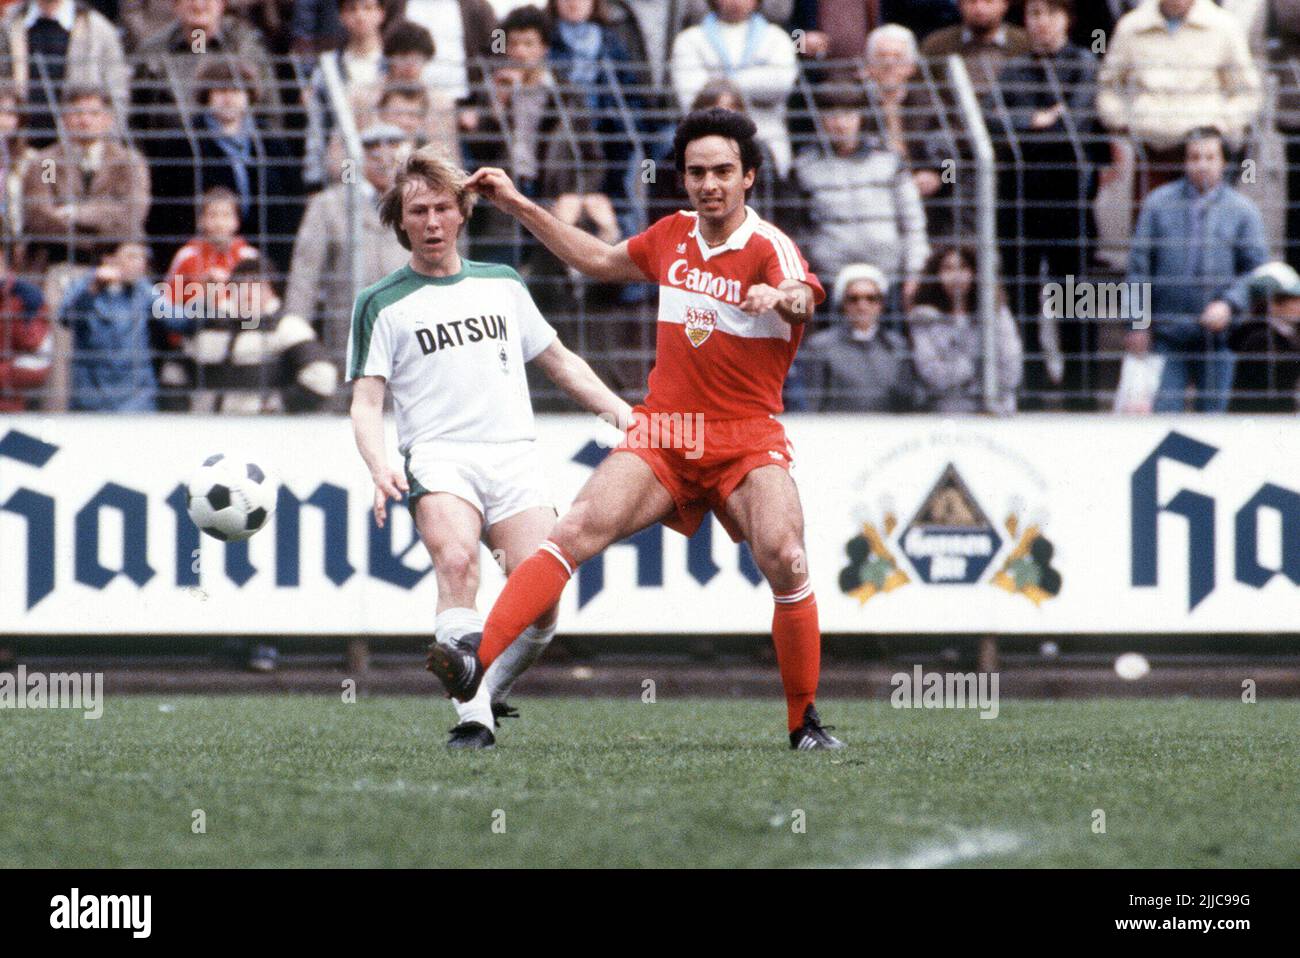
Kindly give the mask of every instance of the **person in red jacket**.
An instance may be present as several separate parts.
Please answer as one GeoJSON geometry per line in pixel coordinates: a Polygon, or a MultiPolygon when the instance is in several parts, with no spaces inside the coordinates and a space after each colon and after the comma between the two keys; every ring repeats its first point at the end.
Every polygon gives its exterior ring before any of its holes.
{"type": "Polygon", "coordinates": [[[0,412],[19,412],[29,408],[30,392],[43,386],[49,374],[52,355],[51,331],[42,294],[37,286],[10,275],[7,251],[0,250],[0,412]]]}

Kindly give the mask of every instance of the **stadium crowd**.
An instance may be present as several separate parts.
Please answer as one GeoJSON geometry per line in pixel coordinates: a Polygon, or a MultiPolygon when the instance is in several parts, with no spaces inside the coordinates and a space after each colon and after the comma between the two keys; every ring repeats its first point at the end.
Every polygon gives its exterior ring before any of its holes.
{"type": "MultiPolygon", "coordinates": [[[[672,126],[687,110],[716,104],[749,113],[759,128],[764,160],[749,203],[796,239],[833,296],[806,337],[786,387],[787,409],[877,412],[1054,409],[1297,411],[1300,373],[1300,0],[548,0],[544,8],[513,0],[13,0],[0,6],[0,409],[256,412],[342,409],[339,371],[354,291],[405,263],[406,254],[374,208],[403,150],[434,142],[466,167],[503,166],[525,194],[610,243],[618,242],[684,203],[670,151],[672,126]],[[973,139],[946,63],[953,54],[965,65],[997,157],[997,305],[990,336],[980,311],[973,139]],[[1105,308],[1058,294],[1090,287],[1133,291],[1105,308]],[[349,218],[353,190],[361,193],[360,221],[349,218]],[[330,92],[333,75],[342,79],[343,106],[330,92]]],[[[653,352],[652,292],[643,286],[603,286],[574,275],[507,217],[482,203],[470,222],[467,255],[517,267],[568,343],[629,399],[641,391],[653,352]]]]}

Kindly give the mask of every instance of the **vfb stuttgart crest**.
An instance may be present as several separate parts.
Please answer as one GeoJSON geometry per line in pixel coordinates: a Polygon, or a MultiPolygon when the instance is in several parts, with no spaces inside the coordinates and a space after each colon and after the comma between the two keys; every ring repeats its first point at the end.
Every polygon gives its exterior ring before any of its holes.
{"type": "Polygon", "coordinates": [[[685,332],[688,339],[695,348],[699,348],[710,336],[714,330],[717,323],[718,315],[716,310],[693,307],[687,307],[685,313],[685,332]]]}

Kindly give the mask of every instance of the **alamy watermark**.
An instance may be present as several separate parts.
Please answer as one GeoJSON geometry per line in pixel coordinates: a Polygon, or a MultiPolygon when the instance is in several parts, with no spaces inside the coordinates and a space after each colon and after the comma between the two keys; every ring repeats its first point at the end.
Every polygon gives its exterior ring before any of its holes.
{"type": "Polygon", "coordinates": [[[103,673],[52,673],[28,672],[25,665],[19,665],[13,673],[0,673],[0,709],[56,709],[83,710],[83,719],[96,720],[103,715],[103,673]]]}
{"type": "Polygon", "coordinates": [[[1106,319],[1130,322],[1133,330],[1144,330],[1150,328],[1151,318],[1152,288],[1150,283],[1126,282],[1077,282],[1072,274],[1066,276],[1064,283],[1048,283],[1043,286],[1043,305],[1046,315],[1057,318],[1095,320],[1106,319]]]}
{"type": "Polygon", "coordinates": [[[196,281],[179,274],[169,281],[154,283],[152,313],[155,319],[180,318],[210,320],[239,320],[243,330],[258,328],[265,306],[265,285],[259,281],[196,281]]]}
{"type": "Polygon", "coordinates": [[[137,894],[109,895],[82,894],[78,887],[73,887],[68,895],[56,895],[51,900],[50,928],[57,930],[129,930],[136,939],[150,938],[151,933],[151,916],[152,896],[137,894]]]}
{"type": "Polygon", "coordinates": [[[890,683],[893,688],[890,699],[893,708],[934,709],[940,708],[959,709],[979,709],[981,719],[995,719],[999,713],[999,673],[993,672],[950,673],[924,672],[919,664],[914,666],[911,673],[899,672],[891,676],[890,683]]]}
{"type": "MultiPolygon", "coordinates": [[[[705,430],[705,418],[703,413],[657,412],[635,412],[621,440],[622,445],[626,448],[639,449],[665,449],[684,450],[683,458],[690,460],[700,459],[703,454],[705,430]]],[[[620,430],[621,426],[613,414],[601,413],[599,418],[620,430]]],[[[601,440],[604,445],[613,445],[605,440],[601,440]]]]}

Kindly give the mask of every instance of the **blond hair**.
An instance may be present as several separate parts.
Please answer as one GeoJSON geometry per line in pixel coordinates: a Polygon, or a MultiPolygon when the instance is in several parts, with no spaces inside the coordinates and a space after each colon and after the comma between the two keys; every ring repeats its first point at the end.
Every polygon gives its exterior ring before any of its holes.
{"type": "Polygon", "coordinates": [[[379,208],[381,222],[392,229],[403,248],[410,250],[411,245],[402,225],[403,202],[407,186],[418,181],[433,191],[448,191],[455,197],[463,217],[468,220],[478,196],[464,187],[469,175],[456,165],[440,147],[430,144],[413,151],[400,165],[393,184],[381,197],[379,208]]]}

